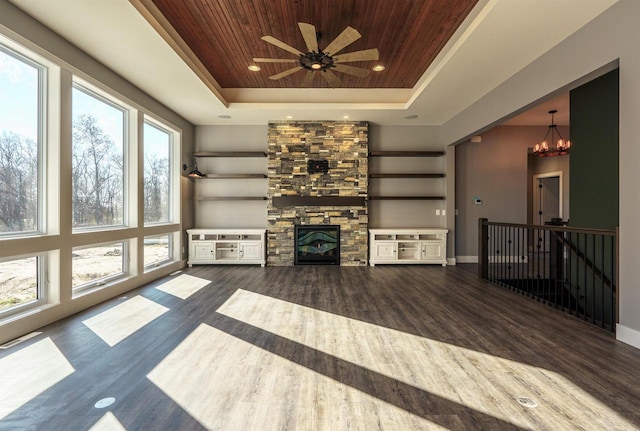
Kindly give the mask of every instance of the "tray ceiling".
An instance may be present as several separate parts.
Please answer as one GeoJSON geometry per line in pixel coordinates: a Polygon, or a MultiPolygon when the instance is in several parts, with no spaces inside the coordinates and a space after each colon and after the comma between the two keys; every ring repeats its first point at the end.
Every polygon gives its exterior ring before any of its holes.
{"type": "MultiPolygon", "coordinates": [[[[614,4],[618,0],[522,0],[196,0],[171,1],[167,0],[9,0],[46,26],[194,124],[265,124],[270,120],[311,119],[366,121],[379,124],[418,125],[443,125],[614,4]],[[261,64],[262,70],[256,74],[246,69],[253,57],[273,57],[292,58],[291,54],[259,39],[269,34],[300,50],[306,50],[297,22],[310,22],[321,33],[319,45],[322,49],[347,26],[355,27],[363,37],[345,48],[342,53],[371,48],[380,49],[380,61],[387,69],[362,80],[339,73],[345,88],[327,88],[324,80],[316,78],[311,88],[299,88],[305,73],[297,72],[281,81],[271,81],[267,77],[288,68],[290,64],[261,64]]],[[[529,101],[527,109],[552,96],[541,94],[529,101]]],[[[373,62],[348,63],[363,67],[373,66],[373,62]]],[[[41,41],[46,49],[50,44],[44,35],[41,41]]],[[[518,118],[518,124],[528,124],[532,121],[518,118]]]]}
{"type": "MultiPolygon", "coordinates": [[[[344,53],[372,48],[378,48],[380,55],[379,61],[354,62],[349,65],[370,69],[376,64],[383,64],[387,69],[360,78],[336,72],[344,88],[412,88],[479,0],[426,0],[404,1],[374,0],[319,0],[311,2],[284,0],[154,0],[154,4],[222,88],[299,88],[306,73],[301,71],[278,80],[272,80],[267,77],[296,66],[290,63],[260,63],[261,71],[254,72],[247,70],[254,57],[296,59],[295,55],[261,40],[261,36],[270,35],[303,52],[307,52],[305,43],[298,26],[298,21],[314,25],[318,34],[318,44],[321,49],[331,43],[348,25],[354,28],[363,36],[339,52],[344,53]]],[[[328,87],[327,82],[319,76],[320,72],[315,72],[312,87],[328,87]]]]}

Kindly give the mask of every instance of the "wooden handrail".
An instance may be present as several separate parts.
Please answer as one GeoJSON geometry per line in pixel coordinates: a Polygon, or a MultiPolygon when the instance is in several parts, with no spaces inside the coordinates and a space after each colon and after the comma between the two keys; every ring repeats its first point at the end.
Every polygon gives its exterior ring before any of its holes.
{"type": "Polygon", "coordinates": [[[616,230],[595,229],[571,227],[550,225],[543,225],[521,224],[514,223],[492,222],[486,222],[490,225],[496,226],[511,227],[545,230],[557,232],[582,233],[616,237],[616,230]]]}

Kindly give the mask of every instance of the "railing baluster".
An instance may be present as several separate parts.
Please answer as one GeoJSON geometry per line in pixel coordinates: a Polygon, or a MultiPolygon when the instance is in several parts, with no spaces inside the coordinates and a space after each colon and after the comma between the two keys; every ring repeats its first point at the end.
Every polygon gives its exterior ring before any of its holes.
{"type": "Polygon", "coordinates": [[[617,268],[616,263],[618,259],[619,237],[616,230],[616,236],[612,239],[611,244],[611,257],[612,255],[611,264],[611,315],[610,319],[611,324],[610,329],[614,332],[618,319],[617,315],[618,287],[617,268]]]}
{"type": "Polygon", "coordinates": [[[592,274],[592,293],[590,301],[591,301],[591,323],[595,323],[596,321],[595,307],[596,297],[596,268],[595,264],[596,260],[596,256],[595,235],[591,237],[592,249],[592,253],[593,257],[591,259],[593,263],[592,274]]]}
{"type": "Polygon", "coordinates": [[[600,268],[602,268],[601,279],[601,294],[600,309],[599,311],[600,315],[601,327],[604,328],[606,319],[605,312],[605,292],[606,288],[605,283],[606,272],[605,245],[605,239],[604,235],[601,239],[601,261],[600,268]]]}
{"type": "Polygon", "coordinates": [[[617,233],[612,231],[581,229],[554,226],[524,225],[508,223],[493,223],[481,218],[479,222],[480,235],[479,258],[479,275],[485,274],[484,278],[533,298],[596,325],[614,331],[617,320],[617,293],[616,288],[617,266],[617,233]]]}

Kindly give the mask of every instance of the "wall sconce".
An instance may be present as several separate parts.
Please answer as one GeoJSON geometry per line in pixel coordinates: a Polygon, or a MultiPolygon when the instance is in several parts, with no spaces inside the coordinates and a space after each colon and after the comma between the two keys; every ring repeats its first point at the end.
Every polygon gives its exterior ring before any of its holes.
{"type": "Polygon", "coordinates": [[[194,162],[192,165],[183,164],[183,171],[187,171],[188,172],[187,176],[191,178],[205,178],[206,176],[198,170],[197,165],[198,164],[194,162]]]}

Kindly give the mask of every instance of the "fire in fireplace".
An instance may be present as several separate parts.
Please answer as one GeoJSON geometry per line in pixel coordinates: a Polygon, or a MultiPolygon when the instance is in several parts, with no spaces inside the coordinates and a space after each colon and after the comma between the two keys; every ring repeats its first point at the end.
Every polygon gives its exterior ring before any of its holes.
{"type": "Polygon", "coordinates": [[[295,225],[295,265],[311,264],[336,265],[340,264],[340,225],[295,225]]]}

